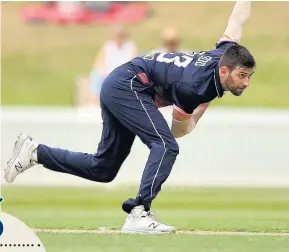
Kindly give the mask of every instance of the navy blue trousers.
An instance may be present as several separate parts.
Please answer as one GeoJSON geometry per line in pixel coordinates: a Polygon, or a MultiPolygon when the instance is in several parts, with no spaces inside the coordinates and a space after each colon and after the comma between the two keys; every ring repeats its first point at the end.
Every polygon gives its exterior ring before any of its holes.
{"type": "Polygon", "coordinates": [[[103,127],[101,139],[96,153],[92,154],[76,152],[72,152],[67,150],[49,147],[41,144],[38,149],[38,162],[51,170],[70,174],[94,181],[101,182],[111,182],[116,176],[122,164],[129,154],[136,135],[140,138],[142,142],[148,146],[150,153],[143,174],[138,194],[140,204],[144,204],[148,210],[152,201],[161,189],[161,186],[169,176],[179,150],[178,145],[170,130],[169,126],[160,112],[153,102],[152,97],[152,93],[147,91],[145,86],[137,75],[137,71],[126,64],[113,71],[106,79],[103,84],[100,97],[102,111],[103,127]]]}

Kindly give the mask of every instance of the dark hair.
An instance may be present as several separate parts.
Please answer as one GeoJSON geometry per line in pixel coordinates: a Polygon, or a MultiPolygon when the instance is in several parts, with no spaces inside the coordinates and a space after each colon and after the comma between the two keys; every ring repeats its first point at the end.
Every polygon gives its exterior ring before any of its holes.
{"type": "Polygon", "coordinates": [[[224,51],[220,59],[220,67],[224,66],[228,68],[231,71],[238,66],[244,67],[247,68],[254,68],[256,65],[255,59],[246,47],[236,44],[229,47],[224,51]]]}

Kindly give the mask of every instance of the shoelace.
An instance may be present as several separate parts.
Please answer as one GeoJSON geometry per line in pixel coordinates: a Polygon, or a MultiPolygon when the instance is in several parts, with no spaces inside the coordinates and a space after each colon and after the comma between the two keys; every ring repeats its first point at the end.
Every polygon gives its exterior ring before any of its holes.
{"type": "Polygon", "coordinates": [[[147,212],[149,217],[156,221],[158,221],[157,218],[156,212],[152,210],[151,210],[147,212]]]}

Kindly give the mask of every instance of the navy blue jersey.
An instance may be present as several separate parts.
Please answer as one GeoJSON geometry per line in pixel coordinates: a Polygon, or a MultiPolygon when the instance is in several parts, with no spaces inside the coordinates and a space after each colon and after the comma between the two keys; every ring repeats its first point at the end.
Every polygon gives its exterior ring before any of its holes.
{"type": "Polygon", "coordinates": [[[218,96],[222,98],[223,90],[220,83],[218,63],[222,54],[226,48],[236,43],[234,42],[224,41],[216,44],[216,49],[209,51],[205,51],[190,53],[158,53],[151,55],[147,55],[143,57],[137,57],[131,61],[132,64],[140,68],[146,73],[148,77],[154,84],[153,86],[156,92],[155,98],[155,102],[158,107],[173,105],[185,112],[191,114],[198,105],[209,102],[218,96]]]}

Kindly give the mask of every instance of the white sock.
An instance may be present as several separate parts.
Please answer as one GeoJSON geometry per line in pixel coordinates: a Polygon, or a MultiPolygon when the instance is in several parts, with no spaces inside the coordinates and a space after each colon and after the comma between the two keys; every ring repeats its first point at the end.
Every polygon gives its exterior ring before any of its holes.
{"type": "Polygon", "coordinates": [[[32,156],[32,161],[38,162],[37,153],[37,147],[32,153],[31,158],[32,156]]]}

